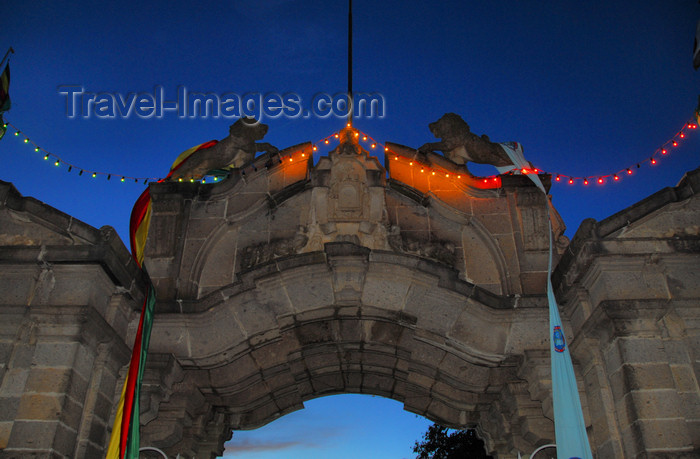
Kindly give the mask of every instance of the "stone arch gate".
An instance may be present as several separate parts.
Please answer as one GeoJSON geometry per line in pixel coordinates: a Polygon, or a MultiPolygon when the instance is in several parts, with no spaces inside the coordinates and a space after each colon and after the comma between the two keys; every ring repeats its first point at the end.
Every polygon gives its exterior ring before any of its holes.
{"type": "MultiPolygon", "coordinates": [[[[345,130],[340,146],[312,166],[310,143],[288,148],[275,157],[264,155],[223,183],[212,185],[166,182],[151,185],[152,213],[145,264],[157,290],[158,301],[142,398],[142,443],[172,452],[203,457],[220,452],[232,429],[253,429],[301,407],[305,400],[328,394],[357,393],[378,395],[404,402],[405,409],[455,428],[478,427],[490,451],[501,454],[532,450],[553,440],[550,391],[545,290],[548,249],[547,198],[523,176],[503,176],[479,181],[439,155],[419,156],[413,149],[387,143],[386,169],[345,130]]],[[[554,230],[561,236],[563,224],[554,230]]]]}

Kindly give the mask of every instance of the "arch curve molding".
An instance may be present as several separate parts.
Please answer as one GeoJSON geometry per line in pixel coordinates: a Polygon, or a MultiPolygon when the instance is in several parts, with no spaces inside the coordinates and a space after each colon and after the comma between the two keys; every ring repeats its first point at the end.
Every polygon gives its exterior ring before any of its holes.
{"type": "MultiPolygon", "coordinates": [[[[157,314],[151,340],[151,352],[173,358],[178,376],[165,394],[160,390],[144,433],[152,445],[173,452],[201,453],[205,446],[215,453],[231,429],[252,429],[302,407],[305,400],[329,394],[360,393],[389,397],[404,403],[405,409],[454,427],[480,426],[493,452],[531,449],[553,438],[552,426],[532,389],[541,382],[528,379],[543,362],[525,358],[526,352],[537,351],[546,321],[543,292],[546,253],[536,239],[522,237],[537,211],[546,216],[546,200],[524,181],[476,196],[464,187],[446,191],[444,184],[428,185],[397,180],[402,171],[388,171],[359,147],[347,149],[347,141],[313,167],[308,158],[272,165],[268,157],[257,158],[256,173],[231,178],[229,184],[152,184],[153,212],[145,263],[158,291],[157,314]],[[460,205],[455,205],[455,192],[461,193],[460,205]]],[[[165,367],[149,369],[162,381],[165,367]]]]}

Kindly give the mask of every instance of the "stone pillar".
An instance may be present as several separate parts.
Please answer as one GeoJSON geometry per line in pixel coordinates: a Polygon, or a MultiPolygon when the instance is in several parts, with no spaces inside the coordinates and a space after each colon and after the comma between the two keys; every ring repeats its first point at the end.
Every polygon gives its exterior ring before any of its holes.
{"type": "Polygon", "coordinates": [[[601,458],[697,457],[700,452],[700,391],[698,383],[698,356],[700,352],[700,280],[697,269],[700,264],[700,246],[697,229],[700,218],[700,200],[695,192],[700,188],[700,169],[690,173],[674,188],[667,188],[601,222],[588,219],[580,227],[554,275],[564,315],[569,319],[576,338],[570,344],[573,359],[581,364],[591,420],[589,435],[594,453],[601,458]]]}
{"type": "Polygon", "coordinates": [[[143,298],[143,282],[129,254],[111,228],[95,229],[30,198],[23,198],[8,184],[0,184],[0,315],[0,457],[64,458],[102,457],[112,421],[111,414],[119,371],[129,360],[130,351],[124,340],[128,326],[143,298]],[[17,222],[22,222],[21,228],[16,228],[17,222]]]}

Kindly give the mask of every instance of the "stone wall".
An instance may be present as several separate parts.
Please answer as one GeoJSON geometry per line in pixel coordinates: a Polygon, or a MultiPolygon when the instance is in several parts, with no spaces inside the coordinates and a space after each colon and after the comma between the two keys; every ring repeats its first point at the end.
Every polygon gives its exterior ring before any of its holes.
{"type": "Polygon", "coordinates": [[[110,426],[117,379],[131,352],[125,341],[130,334],[128,329],[137,316],[134,311],[142,300],[143,282],[122,243],[110,227],[97,230],[31,198],[23,198],[9,183],[1,182],[0,188],[0,312],[0,457],[101,457],[110,426]]]}
{"type": "Polygon", "coordinates": [[[696,457],[700,456],[700,392],[698,384],[700,373],[700,195],[700,168],[687,174],[677,187],[664,189],[635,205],[600,222],[586,219],[577,232],[568,253],[557,268],[555,279],[563,311],[570,319],[571,330],[576,339],[571,346],[573,357],[580,361],[591,423],[589,437],[599,457],[611,458],[696,457]]]}

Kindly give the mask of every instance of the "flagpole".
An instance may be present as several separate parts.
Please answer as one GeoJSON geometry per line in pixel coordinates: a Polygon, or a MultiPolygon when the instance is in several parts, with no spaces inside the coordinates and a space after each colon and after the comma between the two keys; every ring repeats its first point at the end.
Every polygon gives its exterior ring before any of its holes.
{"type": "Polygon", "coordinates": [[[349,0],[348,30],[348,107],[349,111],[348,116],[348,123],[351,127],[352,124],[353,110],[352,80],[352,0],[349,0]]]}
{"type": "Polygon", "coordinates": [[[14,54],[14,49],[11,47],[9,47],[9,48],[5,55],[0,63],[0,68],[3,66],[11,53],[14,54]]]}

